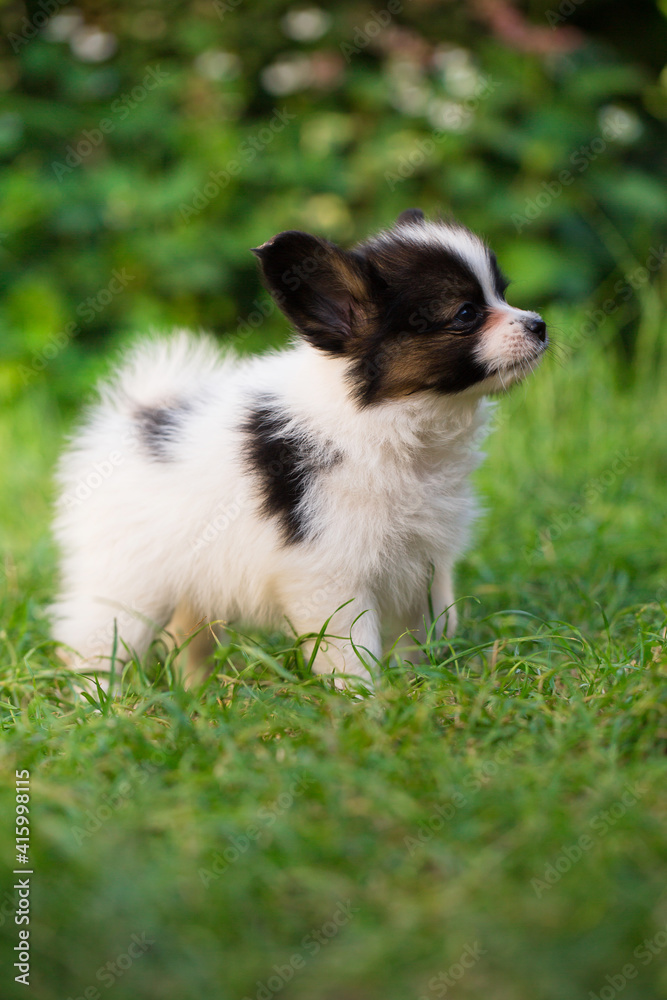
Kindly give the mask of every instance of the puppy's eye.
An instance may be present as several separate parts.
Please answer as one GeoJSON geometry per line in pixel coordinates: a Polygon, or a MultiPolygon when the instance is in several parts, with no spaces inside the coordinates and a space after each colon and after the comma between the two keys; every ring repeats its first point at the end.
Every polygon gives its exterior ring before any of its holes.
{"type": "Polygon", "coordinates": [[[455,317],[456,320],[462,323],[471,323],[477,318],[478,312],[477,308],[471,303],[465,303],[458,311],[455,317]]]}

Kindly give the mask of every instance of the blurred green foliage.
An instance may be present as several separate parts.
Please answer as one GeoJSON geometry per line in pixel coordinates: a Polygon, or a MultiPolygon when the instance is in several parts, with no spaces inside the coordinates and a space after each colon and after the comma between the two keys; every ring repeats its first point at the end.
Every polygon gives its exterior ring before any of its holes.
{"type": "MultiPolygon", "coordinates": [[[[603,302],[615,280],[647,261],[667,230],[666,146],[667,74],[661,64],[667,34],[663,6],[541,0],[514,10],[498,0],[483,4],[421,0],[303,6],[269,0],[115,0],[84,0],[75,7],[61,0],[0,5],[4,48],[0,68],[4,105],[0,119],[1,182],[0,397],[10,401],[28,385],[47,378],[63,402],[78,399],[101,350],[139,329],[185,324],[227,334],[239,330],[244,349],[276,341],[286,330],[261,289],[250,249],[282,229],[305,228],[347,243],[363,236],[412,204],[453,214],[489,238],[515,285],[514,301],[542,309],[550,302],[603,302]],[[619,27],[618,7],[628,15],[619,27]]],[[[631,300],[620,307],[614,321],[631,345],[635,312],[631,300]]]]}

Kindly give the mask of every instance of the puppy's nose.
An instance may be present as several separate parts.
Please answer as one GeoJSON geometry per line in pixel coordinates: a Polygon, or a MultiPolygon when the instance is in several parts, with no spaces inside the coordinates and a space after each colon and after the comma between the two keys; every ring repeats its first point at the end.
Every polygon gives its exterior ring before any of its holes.
{"type": "Polygon", "coordinates": [[[546,323],[539,316],[526,320],[524,324],[526,329],[537,336],[540,341],[545,342],[547,335],[546,323]]]}

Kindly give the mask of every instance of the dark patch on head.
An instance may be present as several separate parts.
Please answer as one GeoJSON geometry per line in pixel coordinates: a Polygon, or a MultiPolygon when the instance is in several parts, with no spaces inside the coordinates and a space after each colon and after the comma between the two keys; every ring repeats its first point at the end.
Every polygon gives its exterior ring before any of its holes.
{"type": "MultiPolygon", "coordinates": [[[[435,241],[422,243],[409,236],[404,226],[423,223],[423,214],[416,208],[401,214],[394,229],[347,252],[326,241],[300,232],[283,232],[256,251],[267,283],[280,306],[306,340],[325,353],[350,360],[349,377],[353,396],[363,405],[420,392],[458,393],[485,379],[487,370],[476,359],[476,350],[490,309],[479,280],[464,255],[435,241]],[[456,316],[467,302],[473,307],[474,322],[463,323],[456,316]]],[[[493,253],[486,251],[489,273],[499,297],[503,298],[506,284],[493,253]]]]}
{"type": "Polygon", "coordinates": [[[386,293],[378,300],[377,321],[370,336],[365,339],[349,375],[356,398],[365,405],[382,400],[430,390],[440,393],[454,393],[462,391],[485,377],[485,370],[475,357],[475,350],[489,309],[480,282],[465,259],[454,250],[435,244],[420,244],[403,239],[398,231],[394,239],[369,244],[363,249],[372,265],[386,282],[386,293]],[[459,311],[466,302],[475,307],[476,317],[473,323],[461,323],[456,319],[459,311]]]}
{"type": "Polygon", "coordinates": [[[180,402],[167,407],[143,407],[136,410],[134,416],[138,426],[140,438],[150,456],[157,461],[167,462],[173,459],[169,447],[177,440],[183,424],[184,415],[191,409],[188,403],[180,402]]]}
{"type": "Polygon", "coordinates": [[[310,437],[306,432],[288,429],[291,420],[274,397],[266,395],[257,398],[241,428],[246,437],[244,453],[259,482],[262,513],[278,520],[286,544],[307,540],[311,529],[301,505],[316,477],[342,460],[341,454],[332,449],[328,450],[310,437]]]}
{"type": "Polygon", "coordinates": [[[416,337],[406,333],[403,339],[396,337],[387,339],[379,343],[376,350],[359,359],[351,366],[348,378],[353,395],[362,406],[429,391],[439,394],[456,394],[482,381],[487,375],[485,368],[475,359],[474,348],[479,342],[479,335],[472,335],[465,343],[460,339],[446,334],[416,337]]]}

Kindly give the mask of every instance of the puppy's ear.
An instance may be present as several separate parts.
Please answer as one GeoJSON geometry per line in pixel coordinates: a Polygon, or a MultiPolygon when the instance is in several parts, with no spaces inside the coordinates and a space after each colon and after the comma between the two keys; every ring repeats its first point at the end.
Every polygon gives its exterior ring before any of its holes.
{"type": "Polygon", "coordinates": [[[266,283],[280,307],[304,337],[321,350],[336,354],[345,353],[351,341],[362,332],[366,319],[370,295],[368,267],[363,258],[353,252],[342,250],[330,242],[300,231],[288,231],[279,234],[252,252],[259,258],[266,283]]]}
{"type": "Polygon", "coordinates": [[[415,224],[421,224],[426,220],[423,211],[418,208],[412,208],[404,211],[397,217],[396,225],[415,224]]]}

